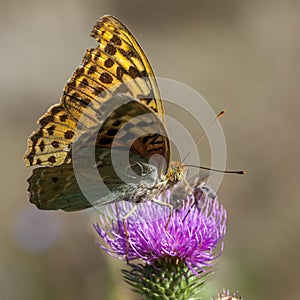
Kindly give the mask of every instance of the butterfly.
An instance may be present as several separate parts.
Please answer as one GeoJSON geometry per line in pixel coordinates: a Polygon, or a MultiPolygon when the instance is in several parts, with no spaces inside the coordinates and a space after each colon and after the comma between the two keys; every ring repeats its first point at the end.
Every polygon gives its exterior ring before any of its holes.
{"type": "Polygon", "coordinates": [[[94,205],[110,203],[121,199],[133,202],[143,201],[164,190],[183,179],[184,170],[180,163],[170,161],[170,143],[165,125],[163,105],[153,70],[143,50],[126,26],[113,16],[105,15],[98,20],[92,29],[91,36],[97,40],[97,47],[87,50],[80,65],[74,72],[64,88],[60,103],[53,106],[38,120],[40,128],[32,133],[28,140],[28,148],[24,158],[26,166],[37,166],[28,180],[29,184],[30,201],[41,209],[73,211],[84,209],[94,205]],[[117,169],[112,165],[117,162],[117,169]]]}

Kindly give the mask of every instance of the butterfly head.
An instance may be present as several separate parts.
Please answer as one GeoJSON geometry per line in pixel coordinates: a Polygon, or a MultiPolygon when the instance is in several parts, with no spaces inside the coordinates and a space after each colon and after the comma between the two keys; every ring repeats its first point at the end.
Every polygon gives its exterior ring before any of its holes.
{"type": "Polygon", "coordinates": [[[187,171],[187,167],[181,164],[183,163],[177,161],[171,163],[170,166],[168,173],[166,175],[166,179],[169,181],[173,182],[177,182],[183,180],[186,176],[187,171]]]}

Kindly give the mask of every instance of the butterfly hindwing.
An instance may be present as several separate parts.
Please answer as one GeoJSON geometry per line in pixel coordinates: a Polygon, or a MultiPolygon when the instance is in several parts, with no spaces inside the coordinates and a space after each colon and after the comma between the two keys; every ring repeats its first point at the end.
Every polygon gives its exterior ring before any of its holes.
{"type": "MultiPolygon", "coordinates": [[[[61,165],[53,167],[42,167],[34,169],[32,175],[28,180],[29,184],[30,202],[34,203],[39,209],[48,210],[56,210],[61,209],[67,211],[75,211],[84,209],[93,206],[108,204],[121,200],[130,199],[137,193],[145,194],[149,187],[155,185],[157,176],[157,171],[155,167],[147,164],[147,158],[134,154],[130,154],[130,159],[131,166],[135,171],[137,175],[142,176],[141,171],[149,175],[151,171],[154,176],[147,176],[148,180],[144,180],[142,184],[138,176],[134,181],[128,170],[129,166],[123,163],[118,165],[119,174],[123,175],[121,179],[115,172],[110,158],[111,152],[109,148],[97,148],[96,153],[98,164],[90,167],[86,163],[86,158],[82,155],[79,162],[77,160],[76,169],[73,163],[65,163],[61,165]],[[139,169],[142,163],[143,169],[139,169]],[[135,163],[139,161],[139,165],[135,163]]],[[[124,162],[124,157],[123,151],[116,150],[119,157],[119,161],[124,162]]]]}
{"type": "Polygon", "coordinates": [[[149,108],[139,101],[122,94],[117,94],[103,104],[102,109],[103,121],[99,120],[99,125],[91,128],[80,136],[74,143],[69,154],[70,162],[65,162],[58,166],[36,168],[29,180],[30,201],[35,204],[41,209],[62,209],[68,211],[80,210],[91,206],[107,204],[122,199],[132,200],[136,193],[144,194],[157,183],[157,179],[166,169],[167,161],[149,161],[153,154],[159,154],[155,159],[164,158],[168,154],[164,151],[169,151],[169,147],[166,130],[159,117],[149,108]]]}

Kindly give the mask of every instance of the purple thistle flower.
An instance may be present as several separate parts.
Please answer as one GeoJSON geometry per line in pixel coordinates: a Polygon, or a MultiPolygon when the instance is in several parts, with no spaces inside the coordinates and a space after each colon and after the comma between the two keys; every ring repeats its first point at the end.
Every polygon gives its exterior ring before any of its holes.
{"type": "MultiPolygon", "coordinates": [[[[158,261],[170,261],[184,263],[194,275],[199,275],[204,272],[212,266],[215,260],[223,251],[223,241],[226,231],[226,211],[218,201],[217,197],[208,186],[201,184],[194,188],[192,193],[184,199],[183,205],[171,212],[170,206],[160,204],[150,201],[138,205],[126,202],[121,202],[111,205],[109,209],[109,215],[100,215],[100,223],[94,225],[95,229],[106,245],[98,245],[109,254],[114,257],[130,261],[140,259],[148,265],[155,266],[158,261]],[[128,213],[133,204],[136,210],[132,213],[128,213]],[[127,214],[126,218],[118,216],[127,214]]],[[[167,190],[165,194],[158,197],[159,202],[172,203],[172,196],[175,190],[167,190]]]]}
{"type": "Polygon", "coordinates": [[[236,292],[235,291],[232,295],[228,290],[223,289],[223,290],[222,294],[218,293],[218,297],[217,299],[213,298],[211,299],[214,300],[242,300],[242,297],[238,297],[238,293],[236,292]]]}

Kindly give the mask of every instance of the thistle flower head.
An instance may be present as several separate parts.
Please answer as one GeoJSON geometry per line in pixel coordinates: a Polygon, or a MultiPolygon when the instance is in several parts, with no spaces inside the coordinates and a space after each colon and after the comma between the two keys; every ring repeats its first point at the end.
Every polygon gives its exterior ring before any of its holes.
{"type": "Polygon", "coordinates": [[[194,188],[192,193],[184,199],[183,205],[177,209],[172,210],[169,203],[172,196],[173,190],[168,190],[163,197],[157,200],[167,203],[166,205],[159,204],[149,201],[143,204],[143,209],[137,209],[132,213],[128,213],[128,208],[129,203],[116,203],[111,209],[112,215],[116,217],[113,221],[111,217],[101,215],[99,224],[94,225],[97,232],[102,239],[107,244],[104,246],[99,244],[99,246],[112,256],[129,261],[140,259],[148,265],[155,265],[158,261],[165,260],[173,261],[177,264],[183,262],[190,270],[193,274],[198,275],[213,265],[216,258],[222,253],[223,247],[223,240],[226,230],[226,212],[222,205],[218,202],[217,197],[210,188],[202,184],[194,188]],[[128,214],[125,218],[117,218],[120,212],[125,210],[128,214]]]}
{"type": "Polygon", "coordinates": [[[125,201],[116,203],[110,207],[110,215],[100,215],[100,222],[94,226],[105,245],[99,243],[99,246],[112,256],[126,260],[130,263],[131,270],[122,270],[123,276],[126,282],[133,286],[133,290],[144,296],[145,299],[174,299],[182,300],[193,299],[194,295],[199,293],[199,288],[205,284],[207,276],[211,273],[215,260],[223,251],[223,240],[226,230],[226,212],[211,189],[203,184],[197,185],[193,188],[189,187],[190,194],[182,193],[183,180],[178,186],[168,189],[150,201],[136,205],[125,201]],[[173,205],[181,199],[182,206],[173,205]],[[132,263],[138,258],[141,263],[132,263]]]}
{"type": "Polygon", "coordinates": [[[218,292],[218,298],[212,298],[212,300],[242,300],[242,297],[238,297],[238,293],[236,292],[235,292],[232,294],[230,294],[229,290],[226,290],[224,288],[222,294],[219,294],[218,292]]]}

